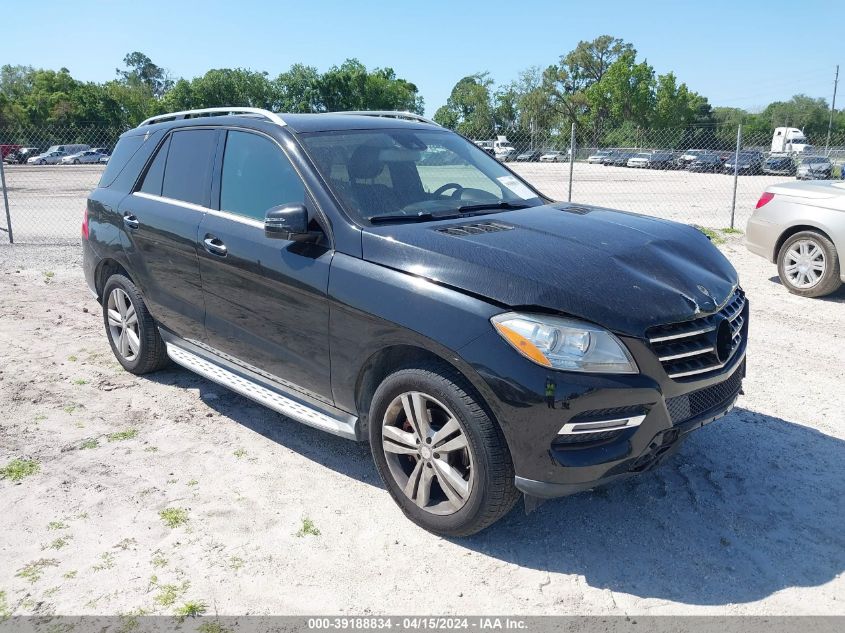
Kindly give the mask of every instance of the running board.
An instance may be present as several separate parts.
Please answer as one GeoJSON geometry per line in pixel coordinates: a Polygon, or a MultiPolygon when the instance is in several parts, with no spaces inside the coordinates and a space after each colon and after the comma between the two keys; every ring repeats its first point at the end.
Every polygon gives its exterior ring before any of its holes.
{"type": "Polygon", "coordinates": [[[294,420],[315,428],[349,439],[356,439],[354,423],[338,419],[255,382],[167,341],[166,346],[167,353],[171,360],[185,368],[294,420]]]}

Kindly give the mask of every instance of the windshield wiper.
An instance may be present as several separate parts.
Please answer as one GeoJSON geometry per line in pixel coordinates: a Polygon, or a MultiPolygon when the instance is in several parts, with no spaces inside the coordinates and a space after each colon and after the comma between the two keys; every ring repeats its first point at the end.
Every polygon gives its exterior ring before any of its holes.
{"type": "Polygon", "coordinates": [[[497,209],[502,210],[515,210],[527,208],[531,205],[525,204],[518,204],[505,201],[501,201],[496,203],[485,203],[470,205],[464,205],[457,208],[456,211],[462,214],[476,211],[491,210],[497,209]]]}
{"type": "Polygon", "coordinates": [[[394,222],[421,222],[445,219],[459,218],[461,215],[453,211],[446,214],[433,214],[429,212],[420,212],[415,215],[398,214],[386,215],[381,215],[371,216],[367,218],[371,223],[376,224],[394,222]]]}

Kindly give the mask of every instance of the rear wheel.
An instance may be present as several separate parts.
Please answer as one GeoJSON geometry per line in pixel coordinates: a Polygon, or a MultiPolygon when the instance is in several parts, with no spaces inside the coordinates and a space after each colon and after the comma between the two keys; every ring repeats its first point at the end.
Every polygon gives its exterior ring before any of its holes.
{"type": "Polygon", "coordinates": [[[781,248],[778,255],[778,270],[781,281],[791,293],[807,297],[820,297],[834,292],[841,286],[839,258],[834,245],[825,235],[812,231],[802,231],[788,238],[781,248]]]}
{"type": "Polygon", "coordinates": [[[514,485],[514,473],[509,451],[499,428],[485,411],[462,376],[445,365],[432,364],[397,371],[386,378],[375,392],[370,410],[370,445],[377,468],[389,492],[408,518],[429,531],[448,536],[466,536],[484,529],[506,514],[518,500],[519,494],[514,485]]]}
{"type": "Polygon", "coordinates": [[[127,371],[138,375],[153,372],[166,366],[170,362],[157,327],[134,283],[122,274],[115,274],[108,279],[104,287],[102,304],[104,322],[110,345],[116,358],[127,371]]]}

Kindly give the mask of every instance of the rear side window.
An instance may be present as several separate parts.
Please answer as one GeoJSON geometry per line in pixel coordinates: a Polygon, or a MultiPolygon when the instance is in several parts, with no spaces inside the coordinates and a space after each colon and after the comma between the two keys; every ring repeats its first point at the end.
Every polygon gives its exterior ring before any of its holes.
{"type": "Polygon", "coordinates": [[[211,166],[216,148],[217,134],[215,130],[199,129],[201,130],[185,130],[174,132],[171,136],[163,179],[162,196],[203,206],[209,207],[211,166]]]}
{"type": "Polygon", "coordinates": [[[168,137],[159,149],[146,174],[139,190],[145,193],[161,196],[162,188],[163,179],[170,141],[170,137],[168,137]]]}
{"type": "Polygon", "coordinates": [[[145,134],[139,134],[132,136],[125,136],[120,139],[114,149],[114,151],[101,177],[99,184],[100,187],[106,187],[110,186],[129,161],[141,147],[145,140],[145,134]]]}
{"type": "Polygon", "coordinates": [[[304,186],[297,173],[280,148],[267,138],[252,133],[228,131],[222,170],[220,208],[225,211],[264,221],[267,210],[275,206],[290,203],[303,203],[305,198],[304,186]]]}

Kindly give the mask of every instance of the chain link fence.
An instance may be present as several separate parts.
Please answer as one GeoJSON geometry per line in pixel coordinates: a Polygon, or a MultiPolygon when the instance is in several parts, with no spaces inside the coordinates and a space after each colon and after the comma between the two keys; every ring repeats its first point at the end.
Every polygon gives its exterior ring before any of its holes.
{"type": "MultiPolygon", "coordinates": [[[[797,178],[820,179],[841,178],[845,156],[845,134],[811,147],[793,133],[746,134],[738,127],[693,127],[665,129],[626,128],[612,132],[591,129],[493,131],[474,142],[503,162],[552,199],[615,208],[715,229],[734,227],[742,230],[762,191],[768,186],[797,178]]],[[[111,150],[123,130],[98,128],[14,128],[0,128],[0,149],[3,155],[3,211],[0,215],[0,242],[53,244],[78,240],[82,210],[88,193],[96,186],[111,150]]]]}

